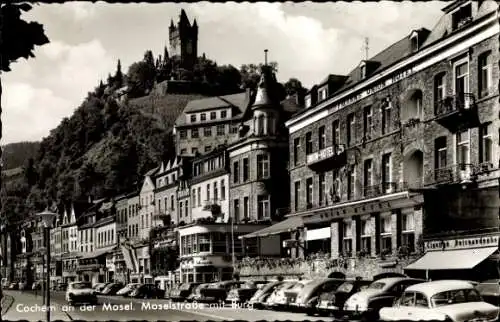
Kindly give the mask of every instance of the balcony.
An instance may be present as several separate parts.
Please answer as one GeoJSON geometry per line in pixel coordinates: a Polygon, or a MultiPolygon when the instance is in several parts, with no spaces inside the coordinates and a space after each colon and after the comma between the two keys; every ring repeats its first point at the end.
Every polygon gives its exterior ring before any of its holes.
{"type": "Polygon", "coordinates": [[[311,168],[315,170],[328,170],[339,167],[346,163],[346,158],[345,147],[342,143],[337,145],[333,145],[307,155],[306,158],[307,165],[311,168]]]}
{"type": "Polygon", "coordinates": [[[367,186],[363,188],[364,198],[372,198],[384,195],[389,194],[400,192],[408,190],[408,184],[405,182],[386,182],[375,185],[367,186]]]}
{"type": "Polygon", "coordinates": [[[95,271],[100,269],[104,267],[104,265],[102,264],[86,264],[82,265],[79,265],[77,271],[95,271]]]}
{"type": "Polygon", "coordinates": [[[221,207],[218,200],[214,199],[209,199],[211,200],[205,200],[203,203],[203,208],[201,208],[205,211],[209,211],[213,214],[219,214],[221,211],[221,207]]]}
{"type": "Polygon", "coordinates": [[[456,133],[457,131],[473,127],[479,125],[479,120],[477,111],[477,107],[474,95],[469,93],[464,93],[463,95],[449,96],[435,104],[435,119],[437,123],[450,130],[451,132],[456,133]]]}
{"type": "Polygon", "coordinates": [[[456,164],[451,166],[440,168],[434,170],[434,182],[437,184],[451,184],[456,183],[465,184],[473,182],[476,178],[478,169],[475,165],[471,164],[456,164]]]}

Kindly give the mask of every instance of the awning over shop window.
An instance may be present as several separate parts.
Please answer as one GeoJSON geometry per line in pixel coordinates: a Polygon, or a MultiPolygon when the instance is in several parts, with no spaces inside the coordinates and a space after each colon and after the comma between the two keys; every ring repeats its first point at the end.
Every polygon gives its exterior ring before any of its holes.
{"type": "Polygon", "coordinates": [[[303,221],[302,216],[292,216],[284,220],[273,225],[260,230],[240,237],[241,238],[249,238],[264,237],[268,236],[275,235],[285,232],[291,232],[303,226],[303,221]]]}
{"type": "Polygon", "coordinates": [[[331,238],[331,228],[329,227],[325,227],[323,228],[307,230],[306,235],[306,240],[309,241],[325,239],[331,238]]]}
{"type": "Polygon", "coordinates": [[[427,253],[422,257],[413,263],[407,266],[404,270],[454,270],[471,269],[478,265],[499,249],[496,247],[484,247],[486,248],[465,249],[438,251],[432,251],[427,253]]]}
{"type": "Polygon", "coordinates": [[[83,259],[87,259],[96,258],[103,255],[107,254],[111,252],[115,249],[115,246],[110,246],[112,247],[109,247],[97,250],[86,255],[81,258],[83,259]]]}
{"type": "Polygon", "coordinates": [[[134,251],[134,250],[124,246],[125,245],[121,245],[121,249],[122,253],[123,254],[127,269],[134,271],[135,271],[135,267],[133,263],[132,256],[131,252],[134,251]]]}

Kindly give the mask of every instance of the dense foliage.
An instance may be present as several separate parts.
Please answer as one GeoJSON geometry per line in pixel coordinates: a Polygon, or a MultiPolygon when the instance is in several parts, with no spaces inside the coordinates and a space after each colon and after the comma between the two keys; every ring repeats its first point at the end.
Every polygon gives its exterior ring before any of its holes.
{"type": "Polygon", "coordinates": [[[15,143],[7,144],[2,147],[3,151],[2,159],[3,163],[2,170],[7,170],[22,167],[28,159],[33,158],[37,155],[40,143],[38,142],[19,142],[15,143]]]}

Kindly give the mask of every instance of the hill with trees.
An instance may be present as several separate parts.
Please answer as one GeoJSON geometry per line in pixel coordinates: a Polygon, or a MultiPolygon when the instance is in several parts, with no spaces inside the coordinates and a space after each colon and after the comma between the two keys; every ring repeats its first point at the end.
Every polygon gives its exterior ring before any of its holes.
{"type": "Polygon", "coordinates": [[[2,171],[14,169],[23,166],[26,161],[27,160],[36,156],[39,148],[40,142],[31,142],[26,141],[20,142],[7,144],[2,147],[3,151],[2,156],[2,163],[3,161],[2,171]]]}

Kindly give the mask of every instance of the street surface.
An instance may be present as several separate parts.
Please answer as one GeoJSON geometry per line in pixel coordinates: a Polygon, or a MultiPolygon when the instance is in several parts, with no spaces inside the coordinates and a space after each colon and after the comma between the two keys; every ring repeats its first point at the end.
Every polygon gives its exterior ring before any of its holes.
{"type": "MultiPolygon", "coordinates": [[[[309,320],[313,321],[328,320],[334,320],[328,318],[312,317],[299,313],[280,312],[265,310],[256,310],[242,307],[238,308],[230,305],[223,307],[202,307],[186,303],[174,303],[164,299],[133,299],[114,296],[99,296],[99,306],[92,306],[68,307],[64,298],[64,292],[52,292],[51,297],[51,319],[67,321],[76,320],[99,320],[103,321],[112,320],[120,321],[137,320],[169,320],[173,321],[188,320],[199,320],[203,321],[210,320],[216,321],[229,320],[246,320],[250,321],[267,320],[281,320],[300,321],[309,320]]],[[[26,320],[30,321],[45,320],[46,312],[42,310],[42,295],[35,296],[33,292],[9,291],[4,293],[14,297],[14,303],[3,318],[7,320],[26,320]]]]}

